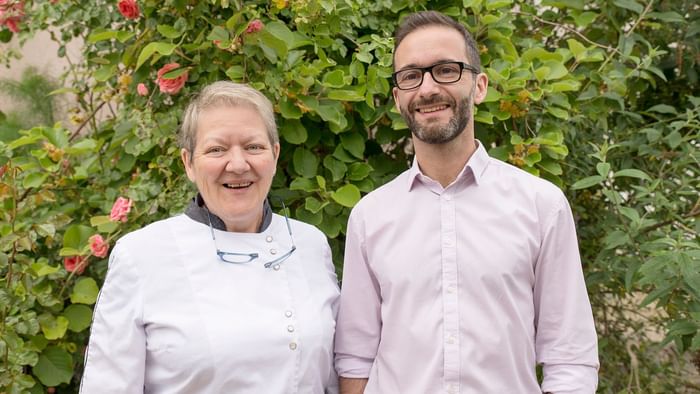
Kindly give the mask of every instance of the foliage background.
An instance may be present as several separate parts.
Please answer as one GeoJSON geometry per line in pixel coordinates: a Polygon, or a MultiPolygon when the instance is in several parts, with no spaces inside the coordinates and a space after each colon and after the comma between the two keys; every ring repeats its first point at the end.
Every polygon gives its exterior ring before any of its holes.
{"type": "MultiPolygon", "coordinates": [[[[181,212],[194,191],[183,175],[175,138],[183,105],[200,86],[221,79],[247,82],[260,89],[275,103],[283,149],[271,195],[283,200],[296,218],[316,225],[328,235],[340,271],[346,215],[360,197],[405,169],[412,158],[409,134],[393,104],[389,85],[393,29],[402,14],[424,9],[437,9],[466,23],[480,45],[483,66],[491,81],[488,96],[475,115],[477,137],[489,148],[490,154],[554,182],[567,192],[577,219],[586,279],[599,331],[601,364],[599,393],[700,391],[689,358],[700,364],[700,326],[699,164],[700,96],[698,78],[700,55],[700,10],[696,1],[578,0],[474,0],[452,1],[398,0],[276,0],[271,2],[232,0],[142,0],[138,19],[124,19],[113,1],[26,1],[19,39],[49,28],[65,56],[65,44],[76,37],[84,40],[83,60],[74,61],[63,88],[51,93],[73,95],[72,125],[45,123],[29,129],[3,133],[0,150],[0,392],[75,392],[78,387],[93,305],[106,270],[106,261],[90,255],[87,239],[98,232],[110,243],[121,235],[152,221],[181,212]],[[175,95],[160,94],[155,83],[157,69],[173,61],[183,66],[166,76],[189,75],[185,88],[175,95]],[[119,195],[135,201],[127,223],[111,222],[106,215],[119,195]],[[64,270],[64,256],[86,255],[90,265],[81,276],[64,270]],[[249,34],[245,30],[253,20],[262,20],[264,29],[249,34]],[[150,90],[149,96],[138,96],[136,86],[143,82],[150,90]]],[[[0,39],[7,41],[13,33],[4,28],[0,39]]]]}

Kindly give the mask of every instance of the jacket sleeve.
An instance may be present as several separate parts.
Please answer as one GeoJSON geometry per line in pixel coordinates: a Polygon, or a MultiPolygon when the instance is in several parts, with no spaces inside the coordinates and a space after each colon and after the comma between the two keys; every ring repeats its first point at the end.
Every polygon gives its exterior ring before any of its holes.
{"type": "Polygon", "coordinates": [[[570,208],[563,194],[560,194],[558,199],[551,205],[553,209],[543,222],[541,247],[535,270],[535,285],[534,289],[536,334],[535,339],[537,362],[543,365],[543,376],[542,391],[556,393],[594,393],[597,385],[598,358],[596,333],[590,304],[582,270],[574,222],[570,208]]]}
{"type": "Polygon", "coordinates": [[[108,272],[95,307],[89,342],[85,358],[85,367],[80,388],[80,393],[90,394],[95,393],[105,394],[110,393],[144,393],[144,382],[146,343],[145,333],[142,318],[142,295],[140,279],[133,261],[123,246],[117,243],[110,256],[108,272]]]}

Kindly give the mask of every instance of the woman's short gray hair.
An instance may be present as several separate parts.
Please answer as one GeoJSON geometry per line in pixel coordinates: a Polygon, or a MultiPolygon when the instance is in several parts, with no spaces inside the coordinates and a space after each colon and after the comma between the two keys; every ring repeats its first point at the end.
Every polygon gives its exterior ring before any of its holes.
{"type": "Polygon", "coordinates": [[[241,84],[228,81],[218,81],[204,87],[200,92],[189,104],[185,110],[180,133],[180,146],[190,152],[194,152],[196,141],[198,119],[202,112],[210,108],[230,106],[249,106],[256,110],[264,122],[270,142],[273,146],[279,142],[273,107],[269,99],[259,91],[245,84],[241,84]]]}

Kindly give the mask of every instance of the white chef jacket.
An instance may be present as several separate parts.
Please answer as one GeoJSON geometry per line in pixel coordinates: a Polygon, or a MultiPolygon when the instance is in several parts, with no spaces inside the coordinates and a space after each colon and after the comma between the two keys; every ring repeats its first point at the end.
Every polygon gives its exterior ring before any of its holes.
{"type": "Polygon", "coordinates": [[[231,252],[259,253],[259,258],[247,264],[231,264],[220,261],[208,226],[193,220],[183,214],[151,224],[120,239],[111,253],[108,273],[96,304],[80,393],[337,393],[337,379],[333,366],[333,341],[339,292],[330,250],[325,236],[313,226],[289,219],[297,250],[281,264],[265,269],[263,264],[291,250],[291,240],[284,217],[274,214],[270,225],[262,233],[236,233],[216,230],[216,244],[220,250],[231,252]]]}

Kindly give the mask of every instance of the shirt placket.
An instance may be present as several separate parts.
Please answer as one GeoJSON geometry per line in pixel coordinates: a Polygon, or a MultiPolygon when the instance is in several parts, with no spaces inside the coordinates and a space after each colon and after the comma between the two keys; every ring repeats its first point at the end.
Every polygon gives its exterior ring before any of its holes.
{"type": "Polygon", "coordinates": [[[443,316],[444,377],[443,386],[446,394],[460,393],[459,380],[460,367],[459,362],[459,346],[458,285],[457,281],[458,275],[457,268],[456,237],[455,200],[452,193],[447,191],[440,196],[441,224],[442,281],[443,316]]]}

